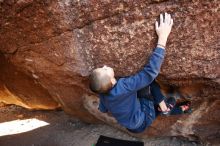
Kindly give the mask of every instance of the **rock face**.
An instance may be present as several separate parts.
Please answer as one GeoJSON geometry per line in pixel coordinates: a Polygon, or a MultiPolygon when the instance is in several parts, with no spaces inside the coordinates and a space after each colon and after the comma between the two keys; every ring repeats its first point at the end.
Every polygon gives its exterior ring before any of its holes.
{"type": "Polygon", "coordinates": [[[169,117],[159,117],[149,129],[141,135],[136,135],[141,137],[156,136],[181,136],[196,140],[200,140],[204,142],[219,143],[220,132],[220,89],[220,68],[219,64],[220,60],[220,35],[219,14],[220,2],[217,0],[206,1],[208,0],[179,1],[171,0],[138,0],[134,1],[124,0],[107,1],[95,0],[86,1],[52,0],[0,0],[0,101],[9,104],[16,104],[31,109],[52,109],[61,108],[68,113],[81,119],[88,122],[98,122],[96,115],[90,113],[83,105],[83,97],[87,96],[94,95],[88,88],[88,76],[92,69],[99,67],[105,64],[114,68],[116,76],[126,76],[134,74],[144,66],[155,45],[157,39],[154,28],[154,24],[160,13],[165,12],[171,13],[174,20],[174,25],[168,41],[165,60],[162,67],[158,80],[165,93],[174,93],[177,98],[191,100],[193,105],[193,113],[189,115],[169,117]]]}

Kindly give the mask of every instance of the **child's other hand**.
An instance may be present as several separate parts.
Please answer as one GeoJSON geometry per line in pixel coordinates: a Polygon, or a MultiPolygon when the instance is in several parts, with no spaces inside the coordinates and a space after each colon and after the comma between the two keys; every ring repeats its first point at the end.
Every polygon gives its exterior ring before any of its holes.
{"type": "Polygon", "coordinates": [[[161,15],[160,13],[160,26],[159,24],[156,20],[155,26],[156,28],[156,32],[158,36],[158,44],[163,45],[161,46],[166,46],[166,42],[169,35],[170,34],[173,23],[173,19],[172,19],[170,14],[165,13],[164,18],[162,13],[161,15]]]}

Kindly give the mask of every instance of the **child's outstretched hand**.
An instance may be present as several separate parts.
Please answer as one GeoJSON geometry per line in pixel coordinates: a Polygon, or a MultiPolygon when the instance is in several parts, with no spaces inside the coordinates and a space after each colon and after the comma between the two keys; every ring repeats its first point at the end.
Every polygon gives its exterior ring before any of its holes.
{"type": "Polygon", "coordinates": [[[173,23],[173,19],[172,19],[170,14],[165,13],[163,17],[163,14],[160,14],[160,24],[156,21],[155,25],[156,29],[156,32],[158,36],[158,44],[156,44],[160,47],[165,48],[167,40],[168,37],[171,31],[171,30],[173,23]]]}

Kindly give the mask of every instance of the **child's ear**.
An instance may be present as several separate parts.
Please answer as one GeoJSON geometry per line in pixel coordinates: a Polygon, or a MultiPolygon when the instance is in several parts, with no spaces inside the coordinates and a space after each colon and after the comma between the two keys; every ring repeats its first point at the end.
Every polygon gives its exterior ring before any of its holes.
{"type": "Polygon", "coordinates": [[[111,81],[112,85],[115,85],[116,83],[117,82],[115,78],[111,78],[111,81]]]}

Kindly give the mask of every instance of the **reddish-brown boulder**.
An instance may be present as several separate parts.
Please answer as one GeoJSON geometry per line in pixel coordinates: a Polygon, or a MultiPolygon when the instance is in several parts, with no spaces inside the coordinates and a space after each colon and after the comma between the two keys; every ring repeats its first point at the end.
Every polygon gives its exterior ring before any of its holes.
{"type": "Polygon", "coordinates": [[[220,143],[219,139],[220,135],[220,122],[219,118],[220,112],[220,101],[219,97],[220,93],[220,69],[219,65],[220,59],[220,52],[219,48],[220,36],[219,14],[220,2],[215,0],[211,1],[201,0],[185,1],[165,0],[148,0],[126,1],[122,0],[110,1],[93,0],[89,1],[49,0],[0,0],[0,100],[8,104],[15,104],[23,106],[30,109],[52,109],[61,108],[68,113],[88,122],[98,122],[102,117],[104,122],[113,124],[115,119],[109,119],[97,111],[90,112],[94,110],[87,103],[98,99],[94,95],[88,88],[88,76],[92,69],[106,64],[114,68],[116,76],[127,76],[133,74],[142,68],[155,46],[156,40],[156,36],[154,28],[154,24],[160,13],[165,12],[171,13],[174,20],[174,25],[168,41],[166,52],[166,57],[161,70],[158,80],[165,93],[173,92],[177,98],[191,100],[193,105],[194,112],[189,115],[169,117],[159,117],[150,128],[142,134],[137,136],[145,137],[152,136],[181,136],[212,143],[220,143]]]}

